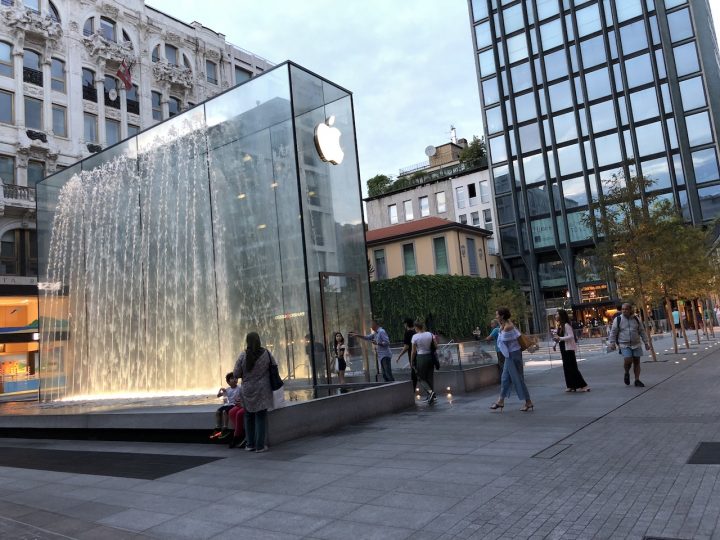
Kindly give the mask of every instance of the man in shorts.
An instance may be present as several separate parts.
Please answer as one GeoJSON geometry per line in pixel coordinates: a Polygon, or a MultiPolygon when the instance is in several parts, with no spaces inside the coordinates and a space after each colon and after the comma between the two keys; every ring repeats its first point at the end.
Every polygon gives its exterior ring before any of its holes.
{"type": "Polygon", "coordinates": [[[642,343],[646,350],[651,350],[647,334],[643,324],[635,313],[632,305],[624,302],[621,309],[621,314],[613,321],[608,342],[610,350],[615,350],[616,346],[619,347],[620,352],[624,359],[624,383],[629,386],[630,382],[629,370],[632,364],[635,378],[634,385],[638,387],[646,386],[639,380],[640,370],[640,360],[643,354],[642,343]]]}

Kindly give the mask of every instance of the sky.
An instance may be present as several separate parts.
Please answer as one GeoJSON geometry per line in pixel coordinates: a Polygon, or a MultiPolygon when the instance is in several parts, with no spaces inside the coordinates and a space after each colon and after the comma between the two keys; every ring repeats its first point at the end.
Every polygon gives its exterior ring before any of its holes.
{"type": "Polygon", "coordinates": [[[365,180],[378,174],[397,175],[398,169],[426,160],[424,149],[429,145],[439,145],[450,141],[450,126],[455,126],[459,139],[482,135],[481,116],[467,1],[414,0],[409,2],[381,0],[276,0],[269,2],[254,0],[146,0],[148,5],[186,22],[198,21],[208,28],[224,34],[229,42],[263,57],[273,63],[280,63],[289,59],[353,92],[361,180],[365,192],[365,180]]]}
{"type": "MultiPolygon", "coordinates": [[[[275,64],[290,59],[353,92],[361,179],[364,193],[366,180],[378,174],[397,176],[399,169],[426,160],[424,149],[430,145],[440,145],[450,141],[450,128],[454,125],[459,139],[482,135],[482,123],[467,2],[463,0],[415,0],[402,2],[382,0],[276,0],[267,3],[256,0],[147,0],[147,4],[186,22],[198,21],[208,28],[224,34],[229,42],[263,57],[275,64]]],[[[716,34],[720,35],[720,0],[709,0],[713,11],[716,34]]]]}

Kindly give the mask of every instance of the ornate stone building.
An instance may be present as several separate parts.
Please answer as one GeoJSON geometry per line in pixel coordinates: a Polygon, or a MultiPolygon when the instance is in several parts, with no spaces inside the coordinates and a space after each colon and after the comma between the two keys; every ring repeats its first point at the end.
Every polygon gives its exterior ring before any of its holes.
{"type": "MultiPolygon", "coordinates": [[[[143,0],[0,0],[0,195],[0,369],[5,365],[3,354],[7,348],[2,338],[2,328],[28,326],[37,316],[37,265],[35,227],[35,184],[52,173],[163,120],[271,67],[268,61],[227,42],[224,35],[195,22],[187,24],[146,5],[143,0]],[[13,317],[6,317],[3,311],[13,311],[13,317]]],[[[7,370],[0,370],[0,395],[7,370]]],[[[31,370],[33,359],[26,345],[28,365],[31,370]]]]}

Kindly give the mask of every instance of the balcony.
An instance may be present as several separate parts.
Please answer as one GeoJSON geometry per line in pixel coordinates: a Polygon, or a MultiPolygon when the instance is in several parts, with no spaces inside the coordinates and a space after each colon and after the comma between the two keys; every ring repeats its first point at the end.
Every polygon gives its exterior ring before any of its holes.
{"type": "Polygon", "coordinates": [[[9,184],[0,184],[0,193],[2,202],[2,206],[7,207],[9,206],[14,207],[30,208],[34,209],[36,205],[35,199],[36,193],[35,188],[9,184]]]}
{"type": "Polygon", "coordinates": [[[109,92],[106,91],[104,94],[104,98],[105,106],[108,107],[114,108],[119,110],[120,108],[120,98],[118,94],[114,100],[110,99],[109,92]]]}
{"type": "Polygon", "coordinates": [[[88,100],[93,102],[97,102],[97,89],[91,86],[85,85],[82,87],[83,99],[88,100]]]}
{"type": "Polygon", "coordinates": [[[41,71],[26,67],[23,67],[23,81],[32,84],[42,87],[43,85],[43,74],[41,71]]]}
{"type": "Polygon", "coordinates": [[[126,104],[127,102],[127,112],[129,113],[136,114],[140,114],[140,109],[139,102],[135,100],[133,100],[127,99],[126,104]]]}

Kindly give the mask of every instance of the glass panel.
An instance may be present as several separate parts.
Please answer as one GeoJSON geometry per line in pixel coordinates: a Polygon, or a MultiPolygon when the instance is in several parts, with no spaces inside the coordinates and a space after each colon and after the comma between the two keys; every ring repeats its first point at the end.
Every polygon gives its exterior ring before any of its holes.
{"type": "Polygon", "coordinates": [[[42,111],[42,101],[36,99],[25,97],[24,104],[25,102],[25,123],[26,127],[37,130],[43,130],[42,111]]]}
{"type": "Polygon", "coordinates": [[[680,156],[676,154],[672,156],[676,182],[679,185],[684,185],[685,181],[683,168],[680,156]]]}
{"type": "Polygon", "coordinates": [[[571,112],[564,114],[553,117],[553,121],[556,141],[558,143],[566,142],[577,138],[577,132],[575,120],[575,116],[573,112],[571,112]]]}
{"type": "Polygon", "coordinates": [[[105,126],[106,124],[106,141],[107,145],[113,145],[120,141],[120,122],[114,120],[106,119],[105,126]]]}
{"type": "Polygon", "coordinates": [[[53,105],[52,109],[53,119],[53,131],[54,135],[62,137],[67,137],[66,113],[66,109],[64,107],[53,105]]]}
{"type": "Polygon", "coordinates": [[[655,88],[651,86],[651,88],[630,94],[630,100],[634,121],[637,122],[659,116],[659,113],[657,101],[657,94],[655,88]]]}
{"type": "Polygon", "coordinates": [[[673,48],[674,57],[678,76],[683,76],[700,70],[696,46],[695,41],[682,45],[673,48]]]}
{"type": "Polygon", "coordinates": [[[653,81],[654,80],[650,58],[649,54],[644,54],[642,55],[625,61],[625,69],[629,88],[636,87],[653,81]]]}
{"type": "Polygon", "coordinates": [[[666,151],[665,150],[662,129],[660,121],[648,125],[637,127],[635,131],[640,156],[645,156],[666,151]]]}
{"type": "Polygon", "coordinates": [[[507,151],[504,136],[501,135],[490,139],[490,148],[491,158],[492,162],[496,163],[502,162],[507,160],[507,151]]]}
{"type": "Polygon", "coordinates": [[[671,178],[667,159],[663,157],[656,159],[642,162],[641,164],[643,176],[653,181],[650,189],[654,190],[663,189],[671,187],[671,178]]]}
{"type": "Polygon", "coordinates": [[[552,111],[557,111],[568,108],[572,106],[572,88],[569,81],[563,81],[549,87],[549,93],[552,111]]]}
{"type": "Polygon", "coordinates": [[[629,123],[627,109],[625,100],[624,96],[619,96],[617,101],[622,125],[625,126],[629,123]]]}
{"type": "Polygon", "coordinates": [[[511,68],[511,78],[514,92],[518,92],[530,88],[532,85],[532,81],[530,63],[527,62],[511,68]]]}
{"type": "Polygon", "coordinates": [[[0,42],[0,75],[8,77],[13,77],[14,71],[13,66],[12,49],[12,45],[4,42],[0,42]]]}
{"type": "Polygon", "coordinates": [[[15,184],[15,169],[14,158],[6,156],[0,156],[0,178],[3,184],[6,184],[10,185],[15,184]]]}
{"type": "Polygon", "coordinates": [[[519,251],[518,238],[516,229],[513,225],[512,227],[507,227],[500,230],[500,236],[502,252],[504,256],[518,255],[519,251]]]}
{"type": "Polygon", "coordinates": [[[41,70],[40,61],[40,55],[36,52],[29,49],[24,50],[23,63],[23,67],[26,68],[32,69],[37,71],[41,70]]]}
{"type": "MultiPolygon", "coordinates": [[[[579,242],[592,238],[592,230],[587,223],[587,218],[589,214],[586,210],[585,212],[577,212],[569,213],[567,216],[568,227],[570,235],[570,242],[579,242]]],[[[561,231],[561,218],[557,217],[558,227],[561,231]]]]}
{"type": "Polygon", "coordinates": [[[580,177],[575,179],[564,180],[562,184],[564,203],[566,209],[574,208],[580,206],[586,205],[588,202],[584,178],[580,177]]]}
{"type": "Polygon", "coordinates": [[[588,35],[600,30],[601,26],[599,9],[597,4],[594,4],[576,11],[577,24],[578,28],[578,36],[581,37],[588,35]]]}
{"type": "Polygon", "coordinates": [[[683,108],[686,111],[705,106],[706,104],[703,86],[703,81],[701,76],[699,76],[694,78],[686,80],[680,82],[680,86],[683,108]]]}
{"type": "Polygon", "coordinates": [[[537,112],[535,106],[535,96],[533,92],[515,97],[515,108],[517,117],[516,120],[518,123],[526,121],[537,117],[537,112]]]}
{"type": "Polygon", "coordinates": [[[413,276],[417,274],[416,263],[414,249],[414,244],[403,244],[403,252],[404,274],[407,275],[413,276]]]}
{"type": "Polygon", "coordinates": [[[667,76],[665,63],[664,61],[664,57],[662,49],[656,49],[655,52],[658,74],[659,79],[663,79],[667,76]]]}
{"type": "Polygon", "coordinates": [[[697,190],[700,202],[702,220],[710,220],[716,218],[720,212],[720,186],[713,186],[697,190]]]}
{"type": "Polygon", "coordinates": [[[708,112],[702,112],[700,113],[686,116],[686,124],[689,141],[690,146],[697,146],[703,144],[712,142],[712,131],[708,112]]]}
{"type": "Polygon", "coordinates": [[[495,108],[486,109],[486,117],[487,127],[488,133],[496,133],[503,130],[503,126],[500,107],[493,107],[495,108]]]}
{"type": "Polygon", "coordinates": [[[430,211],[429,206],[429,201],[428,196],[424,196],[419,198],[419,202],[420,212],[421,217],[425,217],[429,216],[430,211]]]}
{"type": "Polygon", "coordinates": [[[492,37],[489,20],[485,22],[480,24],[475,27],[475,33],[477,44],[478,49],[482,49],[492,44],[492,37]]]}
{"type": "Polygon", "coordinates": [[[563,43],[562,28],[560,18],[544,24],[540,27],[543,52],[544,51],[551,49],[562,44],[563,43]]]}
{"type": "Polygon", "coordinates": [[[670,9],[670,8],[686,4],[688,0],[664,0],[664,2],[666,9],[670,9]]]}
{"type": "Polygon", "coordinates": [[[559,12],[557,0],[536,0],[537,8],[537,16],[538,20],[542,20],[557,14],[559,12]]]}
{"type": "Polygon", "coordinates": [[[512,200],[510,195],[504,195],[496,198],[496,208],[498,216],[498,223],[502,225],[514,222],[514,213],[512,204],[512,200]]]}
{"type": "Polygon", "coordinates": [[[485,105],[489,105],[495,103],[499,101],[499,96],[497,82],[497,77],[492,78],[482,82],[482,86],[483,100],[485,105]]]}
{"type": "Polygon", "coordinates": [[[90,142],[94,143],[98,142],[97,129],[97,117],[94,115],[88,113],[84,113],[84,137],[86,142],[90,142]]]}
{"type": "Polygon", "coordinates": [[[522,159],[525,182],[526,184],[530,184],[545,180],[545,175],[543,158],[543,154],[538,154],[526,157],[522,159]]]}
{"type": "Polygon", "coordinates": [[[661,89],[663,101],[664,113],[671,113],[673,109],[672,110],[672,105],[669,90],[668,83],[661,84],[661,89]]]}
{"type": "Polygon", "coordinates": [[[439,192],[435,194],[436,196],[436,200],[437,212],[439,213],[443,213],[447,211],[446,202],[446,198],[444,190],[443,192],[439,192]]]}
{"type": "Polygon", "coordinates": [[[519,131],[521,150],[524,153],[530,152],[541,148],[540,134],[538,125],[536,122],[528,125],[520,127],[519,131]]]}
{"type": "Polygon", "coordinates": [[[528,58],[527,44],[525,32],[521,34],[510,38],[509,37],[506,41],[508,53],[508,61],[510,64],[528,58]]]}
{"type": "Polygon", "coordinates": [[[641,0],[623,0],[618,2],[614,2],[616,6],[618,22],[622,22],[633,18],[642,15],[642,5],[641,0]]]}
{"type": "Polygon", "coordinates": [[[13,124],[13,94],[4,91],[0,91],[0,122],[9,124],[13,124]]]}
{"type": "Polygon", "coordinates": [[[472,0],[472,9],[475,22],[476,21],[484,19],[488,16],[487,4],[487,0],[472,0]]]}
{"type": "Polygon", "coordinates": [[[521,3],[512,7],[502,10],[505,32],[507,35],[524,27],[522,4],[521,3]]]}
{"type": "Polygon", "coordinates": [[[680,41],[694,36],[688,8],[687,8],[667,14],[667,18],[670,31],[671,41],[674,42],[680,41]]]}
{"type": "Polygon", "coordinates": [[[495,192],[499,194],[505,193],[510,191],[510,185],[509,168],[507,164],[502,166],[493,168],[494,184],[495,192]]]}
{"type": "MultiPolygon", "coordinates": [[[[544,218],[542,219],[535,219],[531,221],[531,228],[533,239],[533,244],[535,248],[540,248],[554,245],[554,238],[552,224],[552,220],[549,218],[544,218]]],[[[541,275],[541,285],[543,285],[542,278],[542,272],[541,275]]]]}
{"type": "Polygon", "coordinates": [[[590,107],[590,111],[592,124],[593,132],[597,133],[611,129],[615,129],[617,127],[614,113],[613,100],[602,102],[590,107]]]}
{"type": "Polygon", "coordinates": [[[65,93],[66,85],[65,64],[63,61],[53,58],[51,62],[51,73],[52,77],[51,86],[52,90],[65,93]]]}
{"type": "Polygon", "coordinates": [[[495,60],[494,56],[493,49],[488,49],[478,55],[480,70],[481,77],[485,77],[492,74],[496,72],[495,60]]]}
{"type": "Polygon", "coordinates": [[[692,159],[696,182],[701,183],[720,179],[718,171],[718,163],[716,153],[714,148],[703,149],[692,153],[692,159]]]}
{"type": "Polygon", "coordinates": [[[560,174],[563,176],[579,172],[582,170],[582,164],[580,151],[578,144],[572,144],[572,145],[558,149],[557,151],[560,170],[560,174]]]}
{"type": "Polygon", "coordinates": [[[435,262],[435,274],[449,274],[448,264],[446,242],[445,237],[433,238],[433,246],[435,262]]]}
{"type": "Polygon", "coordinates": [[[581,42],[580,46],[584,69],[589,69],[593,67],[606,62],[607,61],[604,48],[603,35],[581,42]]]}
{"type": "Polygon", "coordinates": [[[585,77],[586,81],[586,87],[588,95],[588,100],[591,101],[608,95],[611,93],[611,89],[608,68],[602,68],[592,72],[586,73],[585,77]]]}
{"type": "Polygon", "coordinates": [[[644,21],[640,20],[640,21],[621,27],[620,30],[621,40],[623,53],[626,55],[645,49],[648,47],[647,35],[645,30],[644,21]]]}
{"type": "Polygon", "coordinates": [[[546,77],[548,81],[551,81],[568,75],[568,71],[565,50],[560,50],[544,56],[545,63],[546,77]]]}
{"type": "Polygon", "coordinates": [[[599,168],[615,163],[619,163],[621,160],[621,152],[619,138],[617,133],[606,135],[606,136],[595,138],[595,144],[596,154],[599,168]]]}
{"type": "Polygon", "coordinates": [[[537,216],[551,213],[549,197],[545,186],[540,186],[526,190],[530,215],[531,216],[537,216]]]}
{"type": "Polygon", "coordinates": [[[651,29],[652,42],[655,46],[660,44],[660,39],[659,30],[656,16],[649,17],[650,30],[651,29]]]}

